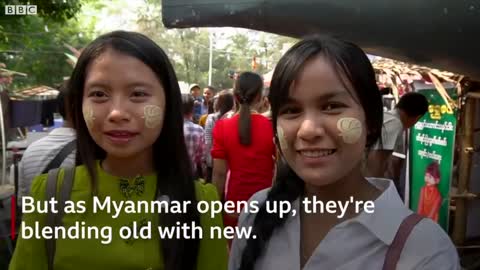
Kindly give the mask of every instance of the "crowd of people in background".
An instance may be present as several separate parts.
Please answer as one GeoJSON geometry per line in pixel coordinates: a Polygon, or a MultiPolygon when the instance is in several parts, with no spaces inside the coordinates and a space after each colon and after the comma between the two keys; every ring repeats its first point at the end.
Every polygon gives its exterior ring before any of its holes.
{"type": "MultiPolygon", "coordinates": [[[[184,122],[184,137],[192,164],[194,175],[199,179],[215,185],[221,199],[234,202],[247,201],[255,193],[271,186],[272,184],[276,160],[276,151],[271,121],[268,117],[270,110],[263,79],[259,74],[252,72],[243,72],[237,78],[232,89],[218,91],[212,86],[205,87],[202,92],[197,84],[191,85],[190,94],[183,94],[182,99],[184,122]]],[[[224,214],[224,226],[235,226],[238,222],[238,214],[224,214]]]]}
{"type": "MultiPolygon", "coordinates": [[[[212,182],[213,172],[213,167],[212,148],[219,139],[214,140],[214,132],[217,121],[234,118],[242,112],[242,108],[248,106],[250,114],[243,113],[242,134],[250,134],[251,129],[256,131],[252,136],[256,138],[258,133],[255,127],[251,128],[250,122],[245,122],[250,120],[250,115],[254,115],[252,118],[269,119],[270,112],[270,108],[268,100],[268,88],[264,87],[261,75],[251,72],[246,72],[238,76],[234,84],[234,88],[229,89],[219,90],[212,86],[207,86],[202,91],[198,84],[193,84],[190,88],[190,94],[182,94],[184,121],[184,133],[186,144],[189,149],[190,157],[194,167],[193,169],[196,176],[206,182],[212,182]],[[250,99],[249,103],[244,102],[247,90],[250,99]],[[239,77],[243,78],[240,83],[239,77]]],[[[233,125],[236,127],[232,131],[239,139],[242,135],[238,129],[238,125],[233,125]]],[[[273,142],[273,134],[269,134],[271,135],[270,141],[273,142]]],[[[249,146],[251,143],[245,143],[244,146],[249,146]]]]}
{"type": "MultiPolygon", "coordinates": [[[[30,226],[38,222],[44,225],[51,221],[68,227],[80,221],[93,226],[110,226],[116,229],[126,225],[152,223],[153,228],[195,223],[208,232],[211,227],[251,227],[255,236],[249,239],[235,238],[232,243],[222,238],[122,239],[117,235],[107,247],[94,239],[24,239],[19,237],[10,270],[49,269],[214,269],[247,270],[258,269],[459,269],[458,255],[446,233],[435,223],[414,213],[404,205],[393,182],[376,175],[367,176],[364,172],[365,156],[381,142],[385,118],[381,96],[376,84],[374,70],[365,53],[355,44],[337,39],[315,36],[298,41],[278,62],[269,89],[265,89],[262,77],[254,72],[241,72],[230,89],[218,90],[211,86],[192,85],[189,94],[181,94],[174,69],[163,49],[141,33],[116,31],[98,37],[84,49],[66,87],[66,118],[75,138],[53,139],[41,143],[43,149],[56,144],[56,153],[45,153],[43,160],[35,150],[27,151],[22,164],[29,176],[24,178],[26,193],[40,201],[56,195],[56,182],[61,183],[61,199],[91,201],[92,196],[112,198],[117,201],[145,201],[164,200],[190,203],[182,213],[138,214],[122,213],[114,220],[106,213],[91,213],[90,207],[84,214],[46,215],[37,212],[25,214],[22,219],[30,226]],[[327,201],[369,200],[375,203],[374,215],[350,210],[342,218],[327,212],[307,213],[300,202],[306,198],[327,201]],[[259,202],[259,212],[211,215],[195,211],[197,201],[250,201],[259,202]],[[75,141],[75,167],[52,170],[32,178],[28,154],[48,168],[64,147],[75,141]],[[298,214],[282,216],[277,212],[268,211],[266,204],[289,201],[298,214]],[[406,241],[398,243],[397,234],[406,241]]],[[[406,105],[401,102],[395,114],[397,126],[407,128],[424,113],[423,102],[417,112],[402,112],[406,105]]],[[[390,148],[397,138],[387,144],[390,148]]],[[[40,174],[44,168],[33,173],[40,174]]]]}

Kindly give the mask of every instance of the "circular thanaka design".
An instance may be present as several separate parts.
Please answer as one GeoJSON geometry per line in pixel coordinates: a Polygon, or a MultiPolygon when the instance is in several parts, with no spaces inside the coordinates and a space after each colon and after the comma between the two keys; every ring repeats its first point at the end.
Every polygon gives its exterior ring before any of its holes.
{"type": "Polygon", "coordinates": [[[161,125],[162,123],[163,118],[162,117],[162,112],[163,114],[161,107],[160,107],[156,105],[146,105],[144,108],[144,114],[145,122],[145,126],[148,128],[155,128],[161,125]]]}
{"type": "Polygon", "coordinates": [[[95,119],[94,112],[92,108],[88,106],[87,106],[83,108],[82,113],[83,111],[83,116],[86,124],[89,129],[92,129],[94,125],[93,124],[95,119]]]}
{"type": "Polygon", "coordinates": [[[362,134],[362,124],[358,119],[354,118],[340,118],[337,123],[337,127],[340,132],[339,136],[342,137],[342,138],[345,143],[352,144],[357,143],[360,138],[362,134]]]}
{"type": "Polygon", "coordinates": [[[288,149],[288,146],[284,132],[284,131],[281,127],[277,125],[277,131],[278,139],[280,144],[280,148],[283,152],[284,151],[288,149]]]}

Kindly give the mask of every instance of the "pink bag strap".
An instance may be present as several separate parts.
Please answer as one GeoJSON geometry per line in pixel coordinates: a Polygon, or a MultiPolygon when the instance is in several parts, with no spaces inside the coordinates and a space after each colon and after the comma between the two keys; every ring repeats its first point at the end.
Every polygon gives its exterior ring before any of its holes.
{"type": "Polygon", "coordinates": [[[384,264],[382,270],[395,270],[405,243],[414,227],[424,218],[416,213],[412,213],[412,214],[406,217],[402,222],[396,234],[394,239],[388,249],[385,258],[384,264]]]}

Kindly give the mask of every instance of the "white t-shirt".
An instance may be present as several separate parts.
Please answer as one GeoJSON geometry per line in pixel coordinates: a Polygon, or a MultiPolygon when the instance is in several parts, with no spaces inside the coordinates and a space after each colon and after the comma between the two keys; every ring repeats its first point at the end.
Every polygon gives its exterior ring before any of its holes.
{"type": "Polygon", "coordinates": [[[384,112],[384,119],[382,129],[382,144],[378,143],[375,145],[374,150],[389,150],[393,151],[403,139],[403,133],[404,129],[397,109],[395,109],[390,111],[384,112]]]}
{"type": "MultiPolygon", "coordinates": [[[[63,128],[57,128],[53,130],[46,136],[28,146],[28,147],[25,151],[19,164],[19,198],[28,195],[30,192],[30,187],[34,178],[42,173],[42,172],[61,150],[65,145],[76,138],[76,133],[74,129],[61,127],[63,128]]],[[[62,163],[60,167],[73,166],[75,165],[75,160],[76,150],[72,150],[74,151],[68,155],[62,163]]]]}
{"type": "MultiPolygon", "coordinates": [[[[364,212],[352,219],[344,221],[331,229],[322,241],[316,248],[303,270],[331,269],[340,270],[373,270],[382,269],[388,247],[392,242],[401,223],[412,211],[405,207],[396,190],[392,181],[386,179],[372,178],[366,179],[383,193],[374,201],[375,211],[371,214],[364,212]]],[[[424,219],[415,226],[406,242],[397,265],[397,270],[427,269],[436,270],[454,270],[461,269],[457,252],[449,237],[439,225],[428,219],[424,219]]],[[[276,229],[267,243],[260,258],[256,262],[254,270],[291,270],[300,269],[300,215],[288,218],[283,226],[276,229]]],[[[235,239],[230,253],[229,270],[237,270],[240,265],[243,250],[246,244],[246,239],[235,239]]],[[[239,227],[245,227],[252,226],[256,214],[242,213],[239,220],[239,227]]],[[[250,199],[259,201],[259,205],[266,200],[268,189],[257,193],[250,199]]],[[[300,203],[298,198],[293,204],[298,214],[300,203]]]]}

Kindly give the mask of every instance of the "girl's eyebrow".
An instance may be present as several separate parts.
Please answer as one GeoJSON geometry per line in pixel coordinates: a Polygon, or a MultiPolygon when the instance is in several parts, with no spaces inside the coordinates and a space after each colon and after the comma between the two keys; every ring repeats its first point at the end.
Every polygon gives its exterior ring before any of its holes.
{"type": "MultiPolygon", "coordinates": [[[[322,94],[316,97],[315,98],[316,101],[328,100],[337,97],[346,96],[350,96],[350,94],[348,91],[344,90],[332,90],[332,91],[325,93],[322,94]]],[[[298,103],[298,100],[293,97],[294,96],[289,96],[287,99],[286,103],[298,103]]]]}
{"type": "Polygon", "coordinates": [[[155,87],[151,84],[146,82],[141,81],[143,82],[132,82],[127,84],[127,88],[143,87],[146,88],[153,88],[155,87]]]}
{"type": "Polygon", "coordinates": [[[85,88],[87,89],[92,88],[109,88],[108,85],[108,84],[101,82],[97,82],[93,81],[95,82],[88,82],[85,84],[85,88]]]}
{"type": "MultiPolygon", "coordinates": [[[[150,89],[155,87],[151,84],[146,82],[131,82],[126,85],[127,88],[131,88],[140,87],[148,88],[150,89]]],[[[94,87],[103,88],[110,88],[109,84],[104,82],[98,82],[92,81],[94,82],[87,82],[85,86],[85,88],[96,88],[94,87]]]]}

